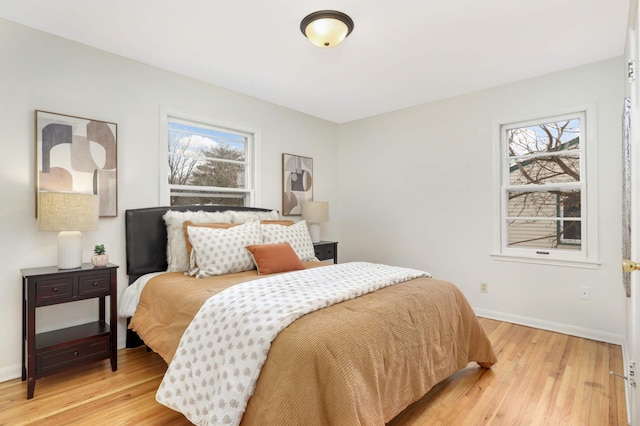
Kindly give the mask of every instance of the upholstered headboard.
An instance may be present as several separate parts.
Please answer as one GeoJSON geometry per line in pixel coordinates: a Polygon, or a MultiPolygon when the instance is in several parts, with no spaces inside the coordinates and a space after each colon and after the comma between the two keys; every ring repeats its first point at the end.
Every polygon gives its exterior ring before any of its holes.
{"type": "Polygon", "coordinates": [[[259,208],[212,205],[200,205],[196,206],[184,206],[156,207],[125,210],[125,219],[126,249],[127,270],[129,285],[142,275],[153,272],[166,271],[167,267],[166,251],[167,245],[167,233],[163,216],[168,210],[185,211],[226,211],[230,210],[239,211],[254,211],[267,212],[273,210],[259,208]]]}

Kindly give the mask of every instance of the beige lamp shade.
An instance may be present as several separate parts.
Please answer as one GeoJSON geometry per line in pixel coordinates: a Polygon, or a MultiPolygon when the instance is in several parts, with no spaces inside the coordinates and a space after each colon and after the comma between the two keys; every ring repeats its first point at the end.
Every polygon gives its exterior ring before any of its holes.
{"type": "Polygon", "coordinates": [[[310,235],[314,243],[320,242],[320,223],[327,222],[329,218],[329,206],[327,201],[310,201],[308,202],[303,202],[301,206],[301,217],[308,223],[310,235]]]}
{"type": "Polygon", "coordinates": [[[91,194],[69,193],[40,192],[38,206],[38,223],[40,231],[58,231],[58,269],[65,269],[79,268],[82,264],[82,238],[81,231],[95,230],[98,226],[99,214],[98,197],[91,194]]]}
{"type": "Polygon", "coordinates": [[[329,207],[328,202],[324,201],[310,201],[306,202],[303,202],[301,208],[301,214],[303,219],[310,223],[320,223],[327,222],[329,218],[329,207]]]}
{"type": "Polygon", "coordinates": [[[40,192],[38,206],[38,223],[40,231],[85,231],[94,230],[98,228],[99,211],[98,196],[90,194],[47,192],[40,192]]]}

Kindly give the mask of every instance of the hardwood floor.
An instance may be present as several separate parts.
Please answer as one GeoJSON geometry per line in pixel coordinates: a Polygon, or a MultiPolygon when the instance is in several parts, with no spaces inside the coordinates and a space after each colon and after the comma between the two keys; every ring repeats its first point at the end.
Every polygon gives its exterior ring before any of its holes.
{"type": "MultiPolygon", "coordinates": [[[[481,322],[494,346],[499,362],[487,371],[473,364],[438,385],[422,398],[390,422],[392,426],[410,425],[627,425],[623,380],[609,375],[609,370],[623,372],[621,350],[618,346],[481,318],[481,322]]],[[[34,399],[26,400],[26,383],[19,379],[0,383],[0,425],[190,425],[183,416],[155,402],[155,393],[167,366],[157,354],[140,349],[119,351],[119,369],[112,373],[108,360],[38,380],[34,399]]]]}
{"type": "Polygon", "coordinates": [[[621,346],[614,345],[502,322],[480,318],[481,322],[491,340],[499,361],[488,371],[472,364],[434,387],[427,395],[404,411],[392,421],[390,425],[580,425],[604,426],[627,425],[626,408],[623,380],[610,375],[609,371],[623,372],[621,346]]]}

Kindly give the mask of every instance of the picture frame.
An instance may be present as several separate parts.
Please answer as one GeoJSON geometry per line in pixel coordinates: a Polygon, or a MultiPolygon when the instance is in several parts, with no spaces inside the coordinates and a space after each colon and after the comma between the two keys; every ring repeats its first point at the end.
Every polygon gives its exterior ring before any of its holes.
{"type": "Polygon", "coordinates": [[[116,217],[118,213],[117,200],[117,124],[115,123],[39,110],[35,110],[35,182],[36,218],[38,209],[38,193],[43,192],[65,192],[95,194],[99,199],[99,217],[116,217]]]}
{"type": "Polygon", "coordinates": [[[301,204],[306,201],[313,201],[313,159],[293,154],[283,153],[282,156],[282,216],[301,216],[301,204]]]}

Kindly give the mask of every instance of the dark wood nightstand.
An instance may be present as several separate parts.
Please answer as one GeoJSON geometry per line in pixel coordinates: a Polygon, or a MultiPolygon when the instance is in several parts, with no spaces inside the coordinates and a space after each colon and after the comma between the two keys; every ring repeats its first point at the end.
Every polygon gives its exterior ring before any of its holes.
{"type": "Polygon", "coordinates": [[[78,269],[60,270],[56,266],[21,269],[23,280],[23,316],[22,381],[27,380],[27,400],[33,397],[36,380],[67,368],[103,359],[110,358],[112,370],[117,371],[117,265],[109,264],[104,267],[95,267],[90,263],[85,263],[78,269]],[[98,321],[71,327],[36,334],[36,308],[99,297],[98,321]],[[110,298],[110,318],[108,324],[105,319],[105,296],[110,298]]]}
{"type": "Polygon", "coordinates": [[[321,261],[326,260],[332,260],[336,264],[338,263],[338,259],[337,242],[329,241],[321,241],[317,243],[313,243],[315,252],[315,256],[321,261]]]}

